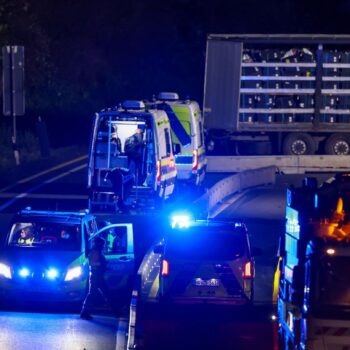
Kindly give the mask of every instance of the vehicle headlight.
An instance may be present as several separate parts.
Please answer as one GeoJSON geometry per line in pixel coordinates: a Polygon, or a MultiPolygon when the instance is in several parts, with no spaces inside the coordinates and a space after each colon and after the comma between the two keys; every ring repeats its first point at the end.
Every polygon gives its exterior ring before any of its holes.
{"type": "Polygon", "coordinates": [[[82,274],[82,267],[80,266],[79,266],[69,269],[68,270],[65,277],[65,281],[70,281],[74,279],[79,278],[82,274]]]}
{"type": "Polygon", "coordinates": [[[11,279],[12,278],[11,274],[11,270],[9,266],[5,264],[1,263],[0,264],[0,276],[2,276],[8,279],[11,279]]]}

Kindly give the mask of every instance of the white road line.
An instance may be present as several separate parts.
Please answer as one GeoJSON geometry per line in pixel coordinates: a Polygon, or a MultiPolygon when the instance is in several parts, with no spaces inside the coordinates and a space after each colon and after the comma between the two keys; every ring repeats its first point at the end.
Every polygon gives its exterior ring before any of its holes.
{"type": "Polygon", "coordinates": [[[31,180],[46,174],[54,171],[71,164],[83,160],[87,158],[87,155],[83,155],[85,156],[82,156],[64,163],[62,163],[58,165],[46,170],[31,176],[18,181],[15,183],[1,189],[0,188],[0,192],[4,192],[14,187],[19,184],[25,183],[31,180]]]}
{"type": "MultiPolygon", "coordinates": [[[[27,194],[26,198],[41,199],[88,199],[88,195],[82,195],[66,194],[68,195],[62,194],[27,194]]],[[[13,193],[7,192],[5,193],[0,193],[0,198],[12,198],[16,197],[19,193],[13,193]]]]}
{"type": "Polygon", "coordinates": [[[126,334],[128,326],[128,324],[127,319],[120,319],[118,323],[118,327],[116,335],[116,350],[125,350],[127,349],[126,334]]]}
{"type": "Polygon", "coordinates": [[[46,185],[47,184],[51,183],[63,177],[80,170],[86,167],[86,165],[85,164],[74,168],[68,171],[58,175],[39,184],[38,185],[31,188],[26,192],[17,195],[9,201],[0,206],[0,212],[14,203],[20,198],[22,198],[26,197],[31,193],[46,185]]]}

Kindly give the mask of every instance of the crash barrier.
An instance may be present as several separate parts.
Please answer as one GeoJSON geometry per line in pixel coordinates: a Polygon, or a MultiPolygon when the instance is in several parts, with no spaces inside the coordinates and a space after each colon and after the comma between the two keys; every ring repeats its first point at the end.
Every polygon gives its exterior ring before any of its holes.
{"type": "Polygon", "coordinates": [[[195,206],[198,211],[197,215],[201,216],[206,215],[210,215],[210,212],[224,199],[233,194],[244,190],[248,188],[261,185],[272,184],[275,182],[276,170],[275,166],[270,166],[246,171],[229,176],[218,182],[212,187],[202,196],[194,202],[195,206]]]}
{"type": "Polygon", "coordinates": [[[275,166],[277,172],[288,174],[303,174],[307,172],[323,172],[346,171],[350,171],[350,156],[322,155],[310,155],[298,156],[292,155],[294,156],[211,156],[207,157],[207,172],[241,172],[247,170],[255,169],[268,166],[275,166]]]}

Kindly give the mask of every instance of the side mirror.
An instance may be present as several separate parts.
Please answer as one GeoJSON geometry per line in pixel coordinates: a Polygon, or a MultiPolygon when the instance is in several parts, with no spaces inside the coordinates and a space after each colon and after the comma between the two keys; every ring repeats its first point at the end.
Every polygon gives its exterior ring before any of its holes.
{"type": "Polygon", "coordinates": [[[164,252],[164,245],[158,245],[154,247],[153,252],[156,254],[163,254],[164,252]]]}
{"type": "Polygon", "coordinates": [[[256,247],[252,247],[251,251],[251,255],[255,257],[258,256],[262,256],[263,254],[263,249],[256,247]]]}

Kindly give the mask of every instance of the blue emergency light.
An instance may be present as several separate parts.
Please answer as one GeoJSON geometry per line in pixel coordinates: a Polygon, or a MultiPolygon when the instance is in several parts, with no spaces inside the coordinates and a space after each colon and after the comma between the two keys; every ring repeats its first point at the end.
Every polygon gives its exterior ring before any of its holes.
{"type": "Polygon", "coordinates": [[[190,225],[191,218],[187,215],[175,215],[172,217],[172,221],[171,226],[173,228],[188,228],[190,225]]]}
{"type": "Polygon", "coordinates": [[[57,278],[59,274],[57,270],[53,268],[51,268],[45,273],[47,274],[45,274],[47,278],[51,279],[55,279],[57,278]]]}
{"type": "Polygon", "coordinates": [[[25,278],[29,276],[30,274],[30,272],[28,268],[21,268],[19,271],[19,276],[23,278],[25,278]]]}

